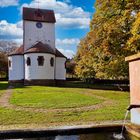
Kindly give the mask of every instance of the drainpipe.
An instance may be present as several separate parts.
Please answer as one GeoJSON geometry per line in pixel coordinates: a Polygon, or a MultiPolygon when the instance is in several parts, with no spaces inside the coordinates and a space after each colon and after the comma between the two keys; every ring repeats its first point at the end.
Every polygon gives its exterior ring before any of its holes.
{"type": "Polygon", "coordinates": [[[129,111],[134,108],[140,108],[140,105],[131,105],[126,109],[129,111]]]}

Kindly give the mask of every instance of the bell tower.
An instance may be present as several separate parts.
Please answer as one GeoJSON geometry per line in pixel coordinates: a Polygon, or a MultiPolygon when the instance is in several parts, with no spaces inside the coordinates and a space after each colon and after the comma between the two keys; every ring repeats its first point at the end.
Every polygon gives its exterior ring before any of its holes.
{"type": "Polygon", "coordinates": [[[24,51],[25,51],[30,48],[35,44],[38,42],[43,42],[41,43],[47,44],[52,48],[55,50],[55,23],[56,21],[54,13],[52,10],[39,9],[31,8],[25,8],[24,6],[23,11],[23,39],[24,51]]]}

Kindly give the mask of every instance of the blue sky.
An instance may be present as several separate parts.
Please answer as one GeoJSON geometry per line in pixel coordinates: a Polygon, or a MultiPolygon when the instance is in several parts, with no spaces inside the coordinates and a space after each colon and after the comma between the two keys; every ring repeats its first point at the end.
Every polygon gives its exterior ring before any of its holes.
{"type": "Polygon", "coordinates": [[[0,16],[0,41],[7,40],[12,41],[10,40],[15,41],[19,43],[22,43],[22,38],[23,34],[22,27],[22,8],[23,6],[37,8],[39,2],[39,7],[42,8],[48,9],[52,9],[55,11],[56,21],[57,19],[56,28],[56,47],[67,56],[70,57],[75,53],[77,48],[77,44],[78,44],[80,39],[84,37],[89,30],[89,23],[95,10],[93,7],[94,5],[95,0],[0,0],[0,14],[1,12],[0,16]]]}

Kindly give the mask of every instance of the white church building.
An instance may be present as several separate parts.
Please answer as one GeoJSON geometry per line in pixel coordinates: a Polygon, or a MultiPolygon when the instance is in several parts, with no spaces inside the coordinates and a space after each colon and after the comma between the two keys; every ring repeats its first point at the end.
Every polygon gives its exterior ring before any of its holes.
{"type": "Polygon", "coordinates": [[[66,58],[63,54],[56,49],[55,44],[55,23],[56,21],[54,13],[52,10],[39,9],[29,8],[25,8],[24,6],[23,11],[23,45],[17,49],[13,52],[9,54],[8,58],[9,62],[9,83],[13,84],[14,83],[22,83],[28,85],[55,85],[61,83],[63,83],[66,78],[66,70],[65,66],[66,58]]]}

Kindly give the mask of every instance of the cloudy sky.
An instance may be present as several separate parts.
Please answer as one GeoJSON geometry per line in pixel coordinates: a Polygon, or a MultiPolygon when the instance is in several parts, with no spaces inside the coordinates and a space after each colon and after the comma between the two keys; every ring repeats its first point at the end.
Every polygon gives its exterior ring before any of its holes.
{"type": "Polygon", "coordinates": [[[49,9],[53,9],[55,11],[56,21],[57,19],[56,28],[56,47],[68,57],[72,57],[76,52],[78,42],[79,43],[80,39],[84,37],[89,30],[89,25],[90,19],[91,19],[95,9],[93,8],[94,2],[96,0],[0,0],[0,41],[5,40],[10,40],[15,41],[19,43],[22,43],[23,32],[22,27],[22,7],[30,7],[37,8],[39,5],[39,8],[49,9]]]}

